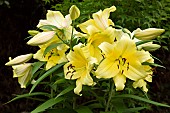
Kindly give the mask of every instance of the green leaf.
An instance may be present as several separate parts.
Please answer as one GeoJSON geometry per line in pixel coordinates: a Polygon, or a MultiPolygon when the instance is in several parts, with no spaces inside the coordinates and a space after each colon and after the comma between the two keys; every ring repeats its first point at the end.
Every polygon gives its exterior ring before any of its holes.
{"type": "Polygon", "coordinates": [[[68,87],[59,93],[55,98],[59,98],[58,97],[63,95],[73,90],[74,88],[74,86],[72,85],[68,87]]]}
{"type": "Polygon", "coordinates": [[[55,27],[57,26],[51,25],[44,25],[39,28],[42,30],[46,30],[53,31],[59,28],[55,27]]]}
{"type": "Polygon", "coordinates": [[[90,110],[92,109],[88,109],[90,108],[86,106],[82,106],[77,109],[74,110],[78,112],[76,113],[94,113],[90,110]]]}
{"type": "Polygon", "coordinates": [[[35,74],[36,71],[44,64],[46,63],[44,62],[38,61],[40,62],[36,62],[33,64],[32,75],[35,74]]]}
{"type": "Polygon", "coordinates": [[[118,113],[114,111],[110,111],[106,112],[100,111],[100,113],[118,113]]]}
{"type": "Polygon", "coordinates": [[[143,62],[142,65],[148,65],[158,67],[167,68],[163,66],[155,63],[143,62]]]}
{"type": "Polygon", "coordinates": [[[48,100],[39,106],[30,113],[38,113],[44,111],[50,107],[51,107],[56,104],[64,100],[64,98],[62,97],[60,97],[56,99],[53,98],[48,100]]]}
{"type": "Polygon", "coordinates": [[[43,55],[45,56],[49,51],[53,49],[62,44],[63,43],[55,43],[53,44],[52,44],[46,48],[43,55]]]}
{"type": "Polygon", "coordinates": [[[122,94],[124,95],[119,95],[112,97],[115,98],[130,98],[135,99],[140,101],[144,101],[144,102],[152,104],[158,106],[166,107],[170,107],[169,105],[164,104],[150,100],[134,95],[128,94],[122,94]]]}
{"type": "Polygon", "coordinates": [[[62,63],[61,63],[52,68],[45,73],[37,80],[36,81],[33,85],[30,91],[30,93],[34,90],[37,85],[44,79],[50,75],[55,71],[65,64],[66,62],[62,63]]]}
{"type": "Polygon", "coordinates": [[[78,113],[72,109],[66,108],[58,108],[56,109],[50,109],[46,110],[47,112],[48,113],[78,113]]]}
{"type": "Polygon", "coordinates": [[[152,42],[154,40],[144,40],[136,42],[136,46],[138,46],[142,44],[149,43],[147,42],[152,42]]]}
{"type": "Polygon", "coordinates": [[[4,104],[6,104],[19,99],[29,97],[31,96],[42,95],[49,97],[50,97],[50,94],[49,93],[39,92],[36,92],[32,93],[28,94],[30,93],[26,94],[18,95],[15,96],[18,96],[14,98],[6,103],[4,104]]]}
{"type": "Polygon", "coordinates": [[[124,112],[121,113],[134,113],[147,108],[148,107],[137,107],[133,108],[129,108],[122,111],[124,112]]]}
{"type": "Polygon", "coordinates": [[[53,84],[59,84],[67,82],[66,81],[66,79],[64,77],[63,79],[55,80],[57,81],[53,84]]]}
{"type": "Polygon", "coordinates": [[[112,101],[112,103],[114,106],[117,112],[118,113],[122,113],[126,108],[127,110],[127,108],[124,103],[122,98],[114,98],[112,101]]]}

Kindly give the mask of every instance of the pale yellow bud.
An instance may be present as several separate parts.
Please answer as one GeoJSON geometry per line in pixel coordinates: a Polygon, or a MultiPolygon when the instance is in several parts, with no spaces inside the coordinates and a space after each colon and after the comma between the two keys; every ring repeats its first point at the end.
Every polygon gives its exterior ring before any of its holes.
{"type": "Polygon", "coordinates": [[[151,40],[157,37],[158,36],[159,36],[166,30],[162,29],[154,28],[150,28],[143,30],[142,30],[138,28],[138,29],[134,31],[134,36],[139,39],[142,40],[151,40]]]}
{"type": "Polygon", "coordinates": [[[72,5],[70,9],[69,8],[70,18],[73,20],[77,19],[80,15],[80,11],[77,6],[73,5],[72,5]]]}
{"type": "Polygon", "coordinates": [[[43,32],[39,33],[36,35],[26,43],[29,45],[36,46],[44,44],[51,40],[54,36],[55,35],[55,31],[49,31],[47,32],[43,32]]]}
{"type": "Polygon", "coordinates": [[[28,61],[32,58],[33,54],[27,54],[25,55],[21,55],[16,57],[5,64],[5,65],[9,66],[16,65],[24,63],[28,61]]]}
{"type": "Polygon", "coordinates": [[[151,45],[146,45],[141,48],[145,50],[148,51],[154,51],[160,48],[161,46],[157,44],[149,44],[151,45]]]}
{"type": "Polygon", "coordinates": [[[34,36],[38,34],[39,32],[40,31],[33,30],[29,30],[28,33],[32,36],[34,36]]]}

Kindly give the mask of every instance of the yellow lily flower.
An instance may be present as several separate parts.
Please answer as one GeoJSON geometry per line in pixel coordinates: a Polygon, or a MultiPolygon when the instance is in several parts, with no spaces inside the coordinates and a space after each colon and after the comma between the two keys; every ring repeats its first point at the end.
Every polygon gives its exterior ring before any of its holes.
{"type": "Polygon", "coordinates": [[[24,63],[28,61],[32,58],[33,54],[31,52],[30,54],[22,55],[18,56],[11,60],[11,57],[10,59],[9,57],[10,61],[5,64],[5,65],[9,66],[16,65],[24,63]]]}
{"type": "MultiPolygon", "coordinates": [[[[64,31],[63,35],[64,37],[61,38],[70,39],[71,37],[72,31],[72,27],[71,25],[72,21],[70,17],[70,14],[69,14],[64,17],[61,13],[62,12],[56,11],[54,11],[48,10],[46,17],[48,19],[44,20],[40,20],[38,25],[36,26],[39,28],[44,25],[51,25],[55,26],[59,29],[61,29],[64,31]]],[[[60,36],[61,32],[58,33],[58,31],[56,31],[60,36]]]]}
{"type": "Polygon", "coordinates": [[[64,62],[68,61],[67,60],[65,54],[66,50],[67,52],[68,47],[64,44],[62,44],[58,46],[57,47],[52,49],[51,51],[47,52],[47,53],[44,57],[44,53],[45,49],[52,43],[50,43],[40,46],[40,50],[38,50],[36,54],[34,54],[33,58],[36,59],[40,60],[41,61],[45,61],[47,62],[46,66],[46,70],[50,69],[51,68],[57,64],[64,62]]]}
{"type": "Polygon", "coordinates": [[[109,44],[108,42],[103,42],[103,43],[99,45],[99,47],[105,55],[105,58],[98,67],[95,73],[97,78],[113,78],[116,88],[117,92],[119,90],[123,90],[125,85],[126,79],[127,78],[128,78],[134,81],[138,81],[140,79],[144,78],[148,75],[145,68],[141,63],[146,61],[150,59],[151,58],[149,52],[141,51],[137,51],[136,48],[135,42],[128,37],[122,37],[121,39],[113,44],[109,44]]]}
{"type": "Polygon", "coordinates": [[[66,28],[70,26],[72,22],[71,17],[70,19],[70,15],[66,15],[65,17],[62,15],[60,11],[54,11],[48,10],[47,15],[46,13],[46,18],[48,19],[44,20],[40,20],[37,26],[38,28],[44,25],[53,25],[60,29],[66,28]]]}
{"type": "Polygon", "coordinates": [[[12,66],[13,70],[13,77],[18,77],[18,81],[21,86],[21,88],[26,88],[27,83],[31,80],[32,74],[32,64],[30,63],[25,63],[23,64],[12,66]]]}
{"type": "Polygon", "coordinates": [[[91,19],[77,26],[83,31],[83,32],[89,34],[90,31],[87,30],[88,25],[89,26],[93,26],[96,30],[96,32],[102,31],[109,27],[110,25],[114,26],[114,24],[111,19],[108,19],[110,15],[110,12],[114,12],[116,9],[115,5],[114,7],[113,5],[112,7],[104,9],[103,11],[101,10],[97,12],[92,15],[93,17],[93,19],[91,19]]]}
{"type": "MultiPolygon", "coordinates": [[[[116,30],[113,28],[112,27],[108,27],[107,29],[102,32],[97,33],[93,33],[88,37],[87,41],[87,45],[86,47],[89,51],[91,56],[94,57],[98,59],[98,63],[99,62],[103,59],[103,55],[102,57],[101,50],[97,47],[103,42],[113,43],[116,37],[116,30]]],[[[90,29],[92,30],[88,30],[92,32],[96,30],[92,28],[90,29]]]]}
{"type": "Polygon", "coordinates": [[[88,51],[83,47],[80,47],[83,45],[79,44],[73,47],[73,49],[75,51],[70,51],[67,56],[67,58],[69,62],[64,65],[64,70],[65,78],[68,79],[77,79],[76,82],[76,88],[74,90],[75,94],[81,95],[80,94],[80,93],[82,89],[82,85],[87,85],[92,86],[94,83],[92,77],[90,75],[90,71],[92,70],[93,66],[93,64],[97,62],[97,60],[89,55],[88,51]]]}

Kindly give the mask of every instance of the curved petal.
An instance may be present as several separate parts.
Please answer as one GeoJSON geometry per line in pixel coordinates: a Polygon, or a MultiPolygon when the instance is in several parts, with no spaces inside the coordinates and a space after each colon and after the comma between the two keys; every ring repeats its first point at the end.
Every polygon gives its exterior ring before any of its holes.
{"type": "Polygon", "coordinates": [[[87,20],[87,21],[83,23],[78,25],[78,26],[84,33],[88,33],[88,30],[86,28],[90,25],[94,25],[94,20],[92,19],[91,19],[87,20]]]}
{"type": "Polygon", "coordinates": [[[145,81],[143,79],[139,79],[141,80],[136,81],[133,83],[133,87],[136,88],[138,87],[143,89],[143,91],[147,92],[148,90],[146,86],[147,85],[145,81]]]}
{"type": "Polygon", "coordinates": [[[79,93],[82,91],[82,84],[79,78],[78,80],[77,78],[76,83],[76,88],[74,89],[74,93],[81,96],[82,94],[79,93]]]}
{"type": "Polygon", "coordinates": [[[116,91],[119,91],[124,89],[126,81],[126,77],[122,74],[120,73],[118,74],[114,77],[113,78],[116,88],[116,91]]]}

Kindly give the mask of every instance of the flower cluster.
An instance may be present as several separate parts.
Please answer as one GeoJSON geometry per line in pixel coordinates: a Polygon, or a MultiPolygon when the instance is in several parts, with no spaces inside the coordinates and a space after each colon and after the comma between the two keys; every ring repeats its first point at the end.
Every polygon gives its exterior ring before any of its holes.
{"type": "Polygon", "coordinates": [[[74,90],[75,94],[79,95],[82,90],[82,85],[95,86],[94,77],[98,79],[102,78],[107,79],[112,79],[116,87],[116,92],[124,89],[127,78],[133,81],[133,87],[136,88],[138,87],[143,89],[146,93],[148,90],[146,86],[148,84],[145,82],[152,82],[152,73],[153,75],[152,67],[149,65],[154,63],[154,60],[149,52],[160,48],[160,45],[156,44],[153,44],[153,39],[160,35],[164,32],[164,29],[153,28],[149,28],[144,30],[139,29],[139,28],[131,32],[127,29],[115,25],[113,21],[109,19],[110,13],[116,10],[115,6],[101,10],[93,14],[92,18],[83,23],[81,23],[76,27],[80,28],[81,32],[75,29],[74,21],[80,16],[80,12],[78,8],[74,5],[69,9],[69,14],[64,17],[59,11],[54,11],[48,10],[45,20],[40,20],[37,26],[41,31],[28,31],[33,37],[26,44],[33,46],[38,46],[40,49],[34,54],[21,55],[9,61],[6,65],[14,67],[13,68],[14,77],[18,77],[19,82],[24,89],[32,77],[31,72],[32,67],[32,63],[27,63],[32,57],[40,61],[46,62],[45,67],[46,72],[51,68],[61,63],[65,62],[67,63],[63,66],[64,70],[64,75],[65,79],[76,80],[76,86],[74,90]],[[80,39],[84,39],[83,41],[80,39]]]}

